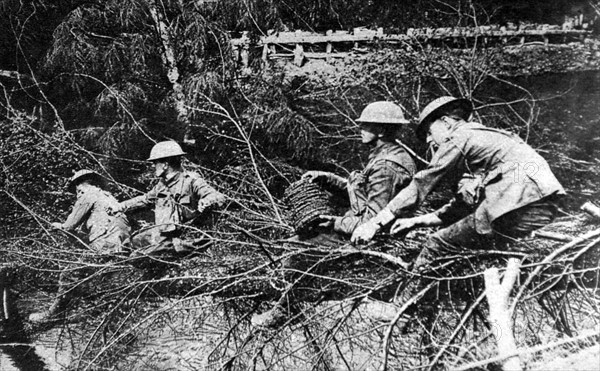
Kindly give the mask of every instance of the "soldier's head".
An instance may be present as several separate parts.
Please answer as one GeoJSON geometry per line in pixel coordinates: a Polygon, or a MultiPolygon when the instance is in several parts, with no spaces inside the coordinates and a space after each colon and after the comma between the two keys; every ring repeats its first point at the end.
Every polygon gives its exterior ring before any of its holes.
{"type": "Polygon", "coordinates": [[[150,161],[154,164],[155,176],[160,177],[164,177],[172,172],[181,170],[181,158],[185,154],[179,144],[173,141],[165,141],[157,143],[152,149],[148,161],[150,161]]]}
{"type": "Polygon", "coordinates": [[[101,188],[102,186],[103,180],[102,176],[94,171],[85,169],[75,172],[74,174],[69,180],[67,184],[67,188],[70,192],[75,193],[78,191],[80,191],[89,185],[95,186],[101,188]]]}
{"type": "Polygon", "coordinates": [[[449,126],[450,122],[467,120],[470,116],[473,110],[471,102],[467,99],[445,96],[436,99],[427,105],[420,114],[418,126],[416,128],[416,136],[422,141],[426,141],[438,145],[444,140],[447,135],[450,128],[449,126]]]}
{"type": "Polygon", "coordinates": [[[367,144],[379,141],[393,141],[397,138],[399,129],[410,122],[404,116],[402,108],[393,102],[383,101],[379,101],[367,105],[363,110],[360,117],[355,121],[359,123],[361,130],[361,139],[363,143],[367,144]]]}

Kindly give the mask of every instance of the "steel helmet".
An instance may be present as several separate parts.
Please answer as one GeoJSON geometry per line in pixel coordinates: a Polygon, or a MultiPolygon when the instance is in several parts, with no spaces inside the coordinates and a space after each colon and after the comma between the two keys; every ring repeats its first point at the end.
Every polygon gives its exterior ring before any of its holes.
{"type": "Polygon", "coordinates": [[[424,108],[419,117],[419,121],[416,130],[416,135],[420,140],[425,141],[430,124],[438,118],[451,111],[457,108],[462,108],[464,113],[464,117],[461,117],[466,120],[471,114],[473,110],[472,104],[469,99],[457,98],[450,96],[443,96],[432,101],[424,108]]]}
{"type": "Polygon", "coordinates": [[[179,144],[174,141],[164,141],[156,144],[152,149],[149,156],[148,161],[152,161],[165,158],[172,157],[181,156],[186,154],[182,149],[179,144]]]}
{"type": "Polygon", "coordinates": [[[67,184],[67,189],[71,192],[75,193],[75,187],[80,183],[86,180],[93,178],[100,180],[102,179],[102,176],[96,172],[91,170],[83,169],[85,170],[80,170],[74,173],[74,174],[70,179],[67,184]]]}
{"type": "Polygon", "coordinates": [[[392,102],[386,101],[379,101],[371,103],[364,108],[360,117],[355,121],[366,123],[393,124],[407,124],[410,122],[404,117],[404,113],[401,107],[392,102]]]}

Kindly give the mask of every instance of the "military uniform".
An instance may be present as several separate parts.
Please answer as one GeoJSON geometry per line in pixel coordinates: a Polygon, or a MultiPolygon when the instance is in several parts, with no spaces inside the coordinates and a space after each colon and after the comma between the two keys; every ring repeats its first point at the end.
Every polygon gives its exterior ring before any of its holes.
{"type": "MultiPolygon", "coordinates": [[[[350,203],[350,208],[343,216],[334,218],[333,228],[322,228],[316,231],[310,236],[296,236],[290,241],[300,241],[312,243],[316,245],[334,247],[344,243],[340,236],[351,235],[356,228],[374,216],[391,200],[394,195],[409,183],[416,169],[414,162],[402,147],[394,142],[395,133],[384,128],[392,126],[408,124],[401,107],[392,102],[378,101],[368,105],[363,110],[360,117],[356,120],[361,126],[361,138],[363,143],[375,145],[369,156],[369,161],[362,171],[353,172],[347,180],[331,173],[319,172],[309,172],[305,174],[335,193],[345,193],[350,203]]],[[[324,265],[319,263],[323,256],[322,252],[309,250],[303,254],[293,255],[283,261],[283,269],[289,273],[284,279],[289,283],[288,288],[273,308],[265,313],[253,316],[252,325],[260,327],[273,327],[284,318],[284,303],[301,301],[316,292],[310,284],[310,277],[324,265]],[[312,275],[300,273],[309,269],[312,275]],[[299,273],[301,277],[296,278],[299,273]]],[[[326,265],[331,266],[333,262],[328,260],[326,265]]]]}
{"type": "MultiPolygon", "coordinates": [[[[38,312],[32,313],[29,318],[34,323],[44,322],[66,308],[70,301],[85,291],[82,281],[89,282],[90,277],[96,277],[104,269],[98,268],[115,254],[123,252],[123,248],[130,236],[130,227],[125,214],[121,212],[112,215],[108,212],[119,203],[110,193],[92,185],[82,188],[76,188],[77,199],[70,214],[65,222],[59,226],[62,230],[72,231],[81,226],[88,234],[89,246],[93,253],[77,255],[77,265],[69,264],[61,270],[58,283],[58,291],[55,299],[48,309],[38,312]]],[[[87,170],[83,170],[75,174],[70,183],[69,189],[75,192],[75,184],[82,181],[87,177],[100,177],[97,173],[87,170]]]]}
{"type": "Polygon", "coordinates": [[[140,232],[132,238],[132,244],[134,248],[143,248],[145,253],[167,250],[176,250],[180,247],[177,243],[177,238],[181,236],[183,224],[192,221],[201,214],[198,210],[204,210],[223,205],[225,201],[225,196],[213,188],[196,173],[185,171],[176,172],[165,180],[161,179],[147,194],[136,197],[121,203],[125,211],[145,207],[154,206],[155,225],[140,232]]]}
{"type": "Polygon", "coordinates": [[[90,187],[83,190],[77,190],[77,200],[71,212],[66,221],[62,225],[63,230],[70,231],[74,230],[81,225],[88,233],[89,245],[94,252],[102,254],[108,254],[116,252],[122,252],[122,245],[129,238],[130,228],[126,217],[122,212],[115,215],[109,215],[108,210],[119,202],[109,193],[96,187],[90,187]]]}
{"type": "Polygon", "coordinates": [[[350,208],[343,217],[337,219],[334,225],[334,231],[343,234],[351,235],[355,228],[380,212],[398,192],[409,184],[416,169],[414,162],[408,153],[400,145],[385,142],[376,147],[369,155],[369,161],[363,171],[356,171],[351,173],[346,186],[350,203],[350,208]]]}
{"type": "MultiPolygon", "coordinates": [[[[320,182],[323,187],[333,192],[345,192],[350,202],[350,208],[343,216],[336,219],[332,228],[318,228],[309,236],[295,236],[289,239],[290,243],[300,242],[309,243],[322,247],[337,247],[345,243],[342,236],[351,234],[357,226],[376,215],[402,188],[409,184],[416,169],[414,162],[408,153],[398,144],[387,142],[382,142],[371,151],[368,162],[363,170],[352,172],[347,180],[329,173],[322,173],[324,179],[320,182]]],[[[284,308],[290,306],[293,310],[296,302],[316,299],[322,292],[314,289],[314,281],[325,268],[330,269],[336,262],[325,258],[326,264],[321,264],[327,254],[321,251],[308,249],[300,253],[291,255],[282,261],[282,268],[285,273],[283,280],[289,283],[290,289],[285,292],[274,307],[266,313],[253,317],[252,321],[254,325],[267,327],[275,324],[284,317],[284,308]]]]}
{"type": "Polygon", "coordinates": [[[546,161],[521,139],[514,134],[491,128],[472,122],[463,122],[456,125],[444,142],[440,144],[429,165],[426,169],[416,174],[411,184],[399,193],[386,207],[394,216],[400,216],[424,200],[425,198],[444,176],[456,171],[464,171],[481,178],[480,195],[481,200],[473,213],[464,216],[450,205],[437,212],[443,221],[454,223],[448,227],[440,230],[430,237],[417,262],[416,266],[423,266],[433,258],[465,248],[472,247],[481,242],[480,237],[494,233],[512,237],[518,237],[551,222],[556,208],[555,203],[558,197],[564,195],[565,191],[551,171],[546,161]],[[457,222],[458,215],[462,216],[457,222]]]}
{"type": "MultiPolygon", "coordinates": [[[[333,228],[319,228],[310,236],[294,236],[288,240],[292,243],[300,241],[322,247],[338,247],[346,243],[342,236],[351,235],[357,226],[375,215],[404,187],[409,184],[416,169],[414,162],[408,153],[399,145],[387,142],[382,142],[371,151],[367,165],[362,171],[354,171],[346,182],[344,178],[333,176],[327,176],[323,186],[332,191],[344,191],[350,202],[350,209],[341,217],[335,220],[333,228]]],[[[305,298],[312,290],[310,277],[303,277],[302,281],[297,280],[301,276],[306,276],[304,272],[309,269],[314,274],[324,267],[318,262],[327,254],[320,251],[308,250],[302,253],[292,255],[283,260],[282,268],[288,272],[284,279],[289,282],[295,282],[295,289],[293,295],[297,298],[305,298]]],[[[326,265],[330,268],[334,262],[328,260],[326,265]]]]}

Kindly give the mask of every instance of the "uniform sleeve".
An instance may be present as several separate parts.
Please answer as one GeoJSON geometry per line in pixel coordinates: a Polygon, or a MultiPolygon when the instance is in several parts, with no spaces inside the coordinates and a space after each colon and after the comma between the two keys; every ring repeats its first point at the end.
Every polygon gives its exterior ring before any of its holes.
{"type": "Polygon", "coordinates": [[[343,192],[347,190],[347,179],[332,173],[328,173],[328,176],[326,177],[325,186],[328,187],[331,191],[336,192],[343,192]]]}
{"type": "Polygon", "coordinates": [[[69,231],[74,230],[84,222],[88,216],[93,206],[93,200],[85,196],[78,197],[76,202],[70,214],[67,219],[63,225],[63,229],[69,231]]]}
{"type": "Polygon", "coordinates": [[[226,197],[222,193],[218,191],[208,184],[203,178],[198,178],[194,180],[192,187],[194,192],[198,198],[198,208],[218,208],[223,207],[226,201],[226,197]]]}
{"type": "Polygon", "coordinates": [[[445,175],[452,171],[464,158],[462,147],[455,144],[451,138],[440,146],[434,155],[429,166],[425,169],[417,173],[410,184],[405,188],[395,197],[390,202],[387,207],[396,217],[400,216],[402,213],[419,205],[433,189],[445,175]]]}
{"type": "Polygon", "coordinates": [[[366,208],[362,215],[352,215],[344,216],[336,220],[334,227],[334,231],[344,234],[352,234],[357,226],[372,218],[388,204],[393,197],[395,190],[404,188],[411,181],[411,175],[402,167],[390,161],[384,161],[384,165],[374,168],[368,179],[366,208]]]}
{"type": "Polygon", "coordinates": [[[158,185],[156,185],[147,193],[143,195],[138,196],[125,201],[121,202],[121,205],[125,207],[124,211],[134,210],[137,209],[147,207],[154,205],[157,197],[158,190],[158,185]]]}
{"type": "Polygon", "coordinates": [[[454,197],[446,204],[433,213],[446,225],[451,224],[465,217],[472,212],[472,207],[471,207],[456,197],[454,197]]]}

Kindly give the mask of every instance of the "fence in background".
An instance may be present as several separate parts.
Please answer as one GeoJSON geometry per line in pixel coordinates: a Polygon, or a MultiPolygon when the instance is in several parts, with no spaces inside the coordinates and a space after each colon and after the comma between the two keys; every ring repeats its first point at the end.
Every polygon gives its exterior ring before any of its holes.
{"type": "Polygon", "coordinates": [[[301,31],[276,33],[272,31],[256,40],[251,39],[248,32],[244,32],[240,38],[236,38],[231,40],[235,58],[246,69],[250,63],[250,48],[262,48],[262,54],[261,58],[265,66],[270,59],[285,58],[293,59],[294,63],[300,66],[305,59],[320,58],[329,61],[333,58],[345,57],[352,51],[360,50],[360,45],[371,44],[411,44],[418,43],[429,46],[440,45],[449,45],[453,47],[469,47],[479,43],[485,45],[498,44],[522,44],[533,41],[548,43],[563,43],[572,40],[581,40],[592,32],[584,29],[574,29],[568,25],[524,25],[518,28],[514,27],[498,26],[491,25],[478,27],[426,28],[408,29],[406,34],[385,34],[382,27],[376,30],[361,28],[356,28],[352,31],[328,31],[324,34],[301,31]]]}

